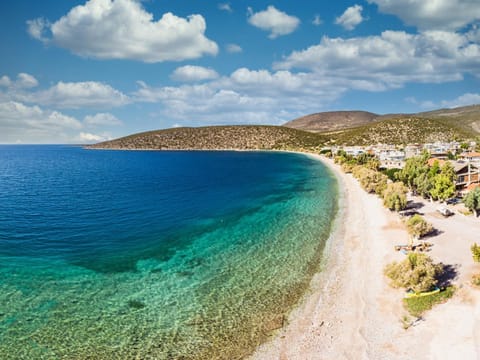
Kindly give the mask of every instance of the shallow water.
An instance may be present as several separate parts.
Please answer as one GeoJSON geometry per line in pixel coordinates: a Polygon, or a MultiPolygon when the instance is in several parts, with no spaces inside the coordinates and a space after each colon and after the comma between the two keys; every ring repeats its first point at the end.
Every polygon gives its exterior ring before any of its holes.
{"type": "Polygon", "coordinates": [[[172,359],[235,359],[249,353],[275,328],[281,325],[283,317],[302,296],[313,274],[318,271],[322,250],[336,210],[337,189],[334,178],[321,163],[297,154],[254,152],[142,152],[90,151],[75,147],[47,146],[0,146],[0,359],[30,358],[101,359],[133,358],[172,359]]]}

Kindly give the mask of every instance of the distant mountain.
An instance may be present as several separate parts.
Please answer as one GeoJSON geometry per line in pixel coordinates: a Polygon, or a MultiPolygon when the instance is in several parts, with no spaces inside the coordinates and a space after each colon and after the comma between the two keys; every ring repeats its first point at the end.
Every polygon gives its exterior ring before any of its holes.
{"type": "Polygon", "coordinates": [[[88,146],[86,148],[99,149],[142,149],[165,150],[253,150],[257,149],[278,150],[286,150],[319,149],[326,139],[320,135],[300,130],[277,126],[209,126],[211,127],[187,128],[174,128],[140,133],[110,141],[88,146]]]}
{"type": "Polygon", "coordinates": [[[380,115],[364,111],[333,111],[329,112],[322,112],[304,116],[285,123],[283,126],[307,131],[318,132],[328,132],[346,129],[360,126],[371,123],[377,119],[380,115]]]}

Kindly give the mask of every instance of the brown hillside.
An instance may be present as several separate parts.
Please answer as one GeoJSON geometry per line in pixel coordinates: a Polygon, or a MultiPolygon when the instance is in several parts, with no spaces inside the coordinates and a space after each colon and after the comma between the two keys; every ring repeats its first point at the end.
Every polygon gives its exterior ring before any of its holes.
{"type": "Polygon", "coordinates": [[[290,150],[319,149],[326,139],[319,134],[278,126],[211,126],[209,127],[187,128],[176,128],[146,132],[132,135],[125,137],[88,146],[86,148],[99,149],[138,149],[161,150],[253,150],[257,149],[274,150],[290,150]]]}
{"type": "Polygon", "coordinates": [[[336,131],[360,126],[368,124],[376,120],[379,115],[364,111],[332,111],[330,112],[325,112],[317,113],[301,117],[291,121],[287,122],[284,126],[301,130],[317,132],[336,131]]]}
{"type": "Polygon", "coordinates": [[[472,106],[467,106],[449,109],[443,109],[427,112],[417,114],[421,116],[433,118],[444,119],[445,121],[449,121],[457,126],[480,133],[480,105],[470,105],[472,106]]]}

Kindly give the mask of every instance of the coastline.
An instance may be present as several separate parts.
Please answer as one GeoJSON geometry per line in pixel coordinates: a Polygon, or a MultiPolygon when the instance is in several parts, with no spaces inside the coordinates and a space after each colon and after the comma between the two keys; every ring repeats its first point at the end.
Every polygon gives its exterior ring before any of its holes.
{"type": "MultiPolygon", "coordinates": [[[[479,238],[480,226],[478,219],[457,215],[448,219],[439,218],[435,210],[437,203],[430,204],[421,198],[410,199],[424,206],[426,219],[441,233],[430,240],[435,244],[430,254],[434,260],[459,269],[458,274],[453,283],[457,288],[456,295],[445,304],[437,305],[407,329],[403,328],[403,318],[407,313],[402,304],[403,290],[391,288],[382,272],[386,264],[404,259],[404,255],[393,250],[394,245],[407,243],[408,237],[405,227],[398,214],[387,210],[376,195],[366,193],[351,174],[346,174],[330,159],[306,152],[277,150],[240,150],[248,152],[289,152],[309,157],[324,164],[335,175],[338,185],[339,203],[331,233],[325,245],[321,266],[322,270],[312,278],[309,288],[289,314],[283,327],[275,332],[251,354],[245,358],[252,360],[307,359],[409,359],[414,357],[421,359],[480,359],[480,291],[472,288],[468,280],[479,268],[472,263],[469,246],[479,238]]],[[[226,149],[213,151],[239,151],[226,149]]]]}
{"type": "MultiPolygon", "coordinates": [[[[344,358],[359,359],[376,358],[369,350],[371,344],[367,343],[365,321],[370,316],[366,313],[374,309],[367,305],[372,301],[371,297],[376,295],[366,292],[383,287],[383,263],[372,266],[372,258],[384,253],[386,249],[376,249],[372,242],[363,241],[370,234],[383,236],[383,227],[392,227],[393,235],[399,238],[408,236],[401,226],[395,223],[395,216],[384,209],[379,199],[364,192],[352,177],[347,176],[331,160],[312,154],[305,155],[323,163],[336,177],[339,190],[339,208],[334,229],[325,249],[324,270],[313,277],[311,284],[311,288],[297,308],[291,312],[287,325],[276,336],[259,347],[249,359],[337,359],[344,358]]],[[[393,309],[387,308],[387,314],[381,314],[381,318],[388,316],[390,322],[397,323],[393,309]]],[[[396,292],[381,291],[385,294],[392,295],[396,292]]],[[[377,340],[381,339],[382,335],[378,333],[377,340]]]]}
{"type": "MultiPolygon", "coordinates": [[[[306,359],[406,359],[414,357],[422,359],[480,358],[480,298],[479,291],[466,284],[464,275],[457,295],[446,304],[438,305],[407,330],[402,328],[402,318],[406,313],[402,306],[403,291],[391,288],[383,274],[383,268],[389,262],[402,260],[405,256],[393,250],[393,244],[407,243],[408,235],[399,216],[383,207],[381,200],[376,196],[365,192],[351,175],[343,173],[333,161],[317,155],[304,154],[321,162],[335,174],[339,188],[339,208],[334,229],[326,245],[323,270],[312,278],[310,289],[295,309],[290,313],[286,325],[258,348],[248,359],[253,360],[306,359]]],[[[455,223],[452,229],[446,229],[444,236],[448,238],[455,229],[455,223]]]]}

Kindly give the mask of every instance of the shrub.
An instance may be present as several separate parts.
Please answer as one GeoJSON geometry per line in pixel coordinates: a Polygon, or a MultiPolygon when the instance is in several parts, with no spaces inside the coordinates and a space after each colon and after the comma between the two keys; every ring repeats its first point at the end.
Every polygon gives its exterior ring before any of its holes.
{"type": "Polygon", "coordinates": [[[358,180],[363,189],[368,192],[371,193],[381,194],[384,190],[386,188],[388,179],[387,176],[379,172],[380,171],[373,170],[363,166],[359,166],[353,169],[353,174],[358,180]]]}
{"type": "Polygon", "coordinates": [[[419,238],[428,234],[432,232],[433,231],[433,227],[429,222],[425,221],[423,217],[417,214],[415,214],[415,215],[408,219],[406,224],[409,234],[414,236],[415,237],[419,238]]]}
{"type": "Polygon", "coordinates": [[[476,243],[474,243],[471,247],[472,256],[475,263],[476,262],[480,262],[480,246],[476,243]]]}
{"type": "Polygon", "coordinates": [[[341,164],[342,170],[343,172],[348,173],[352,173],[353,170],[356,166],[356,164],[350,161],[346,161],[348,162],[344,162],[341,164]]]}
{"type": "Polygon", "coordinates": [[[472,284],[475,286],[480,287],[480,274],[474,274],[472,277],[472,284]]]}
{"type": "Polygon", "coordinates": [[[384,271],[385,275],[391,279],[391,285],[394,287],[398,287],[410,289],[417,293],[428,291],[435,287],[438,282],[438,277],[443,273],[443,269],[442,265],[433,263],[433,260],[425,254],[417,253],[409,253],[407,257],[402,262],[394,262],[387,265],[384,271]]]}
{"type": "Polygon", "coordinates": [[[384,204],[388,209],[398,211],[402,210],[406,207],[407,203],[407,199],[406,194],[408,190],[407,187],[400,182],[396,182],[394,183],[389,183],[383,193],[383,198],[384,204]]]}

